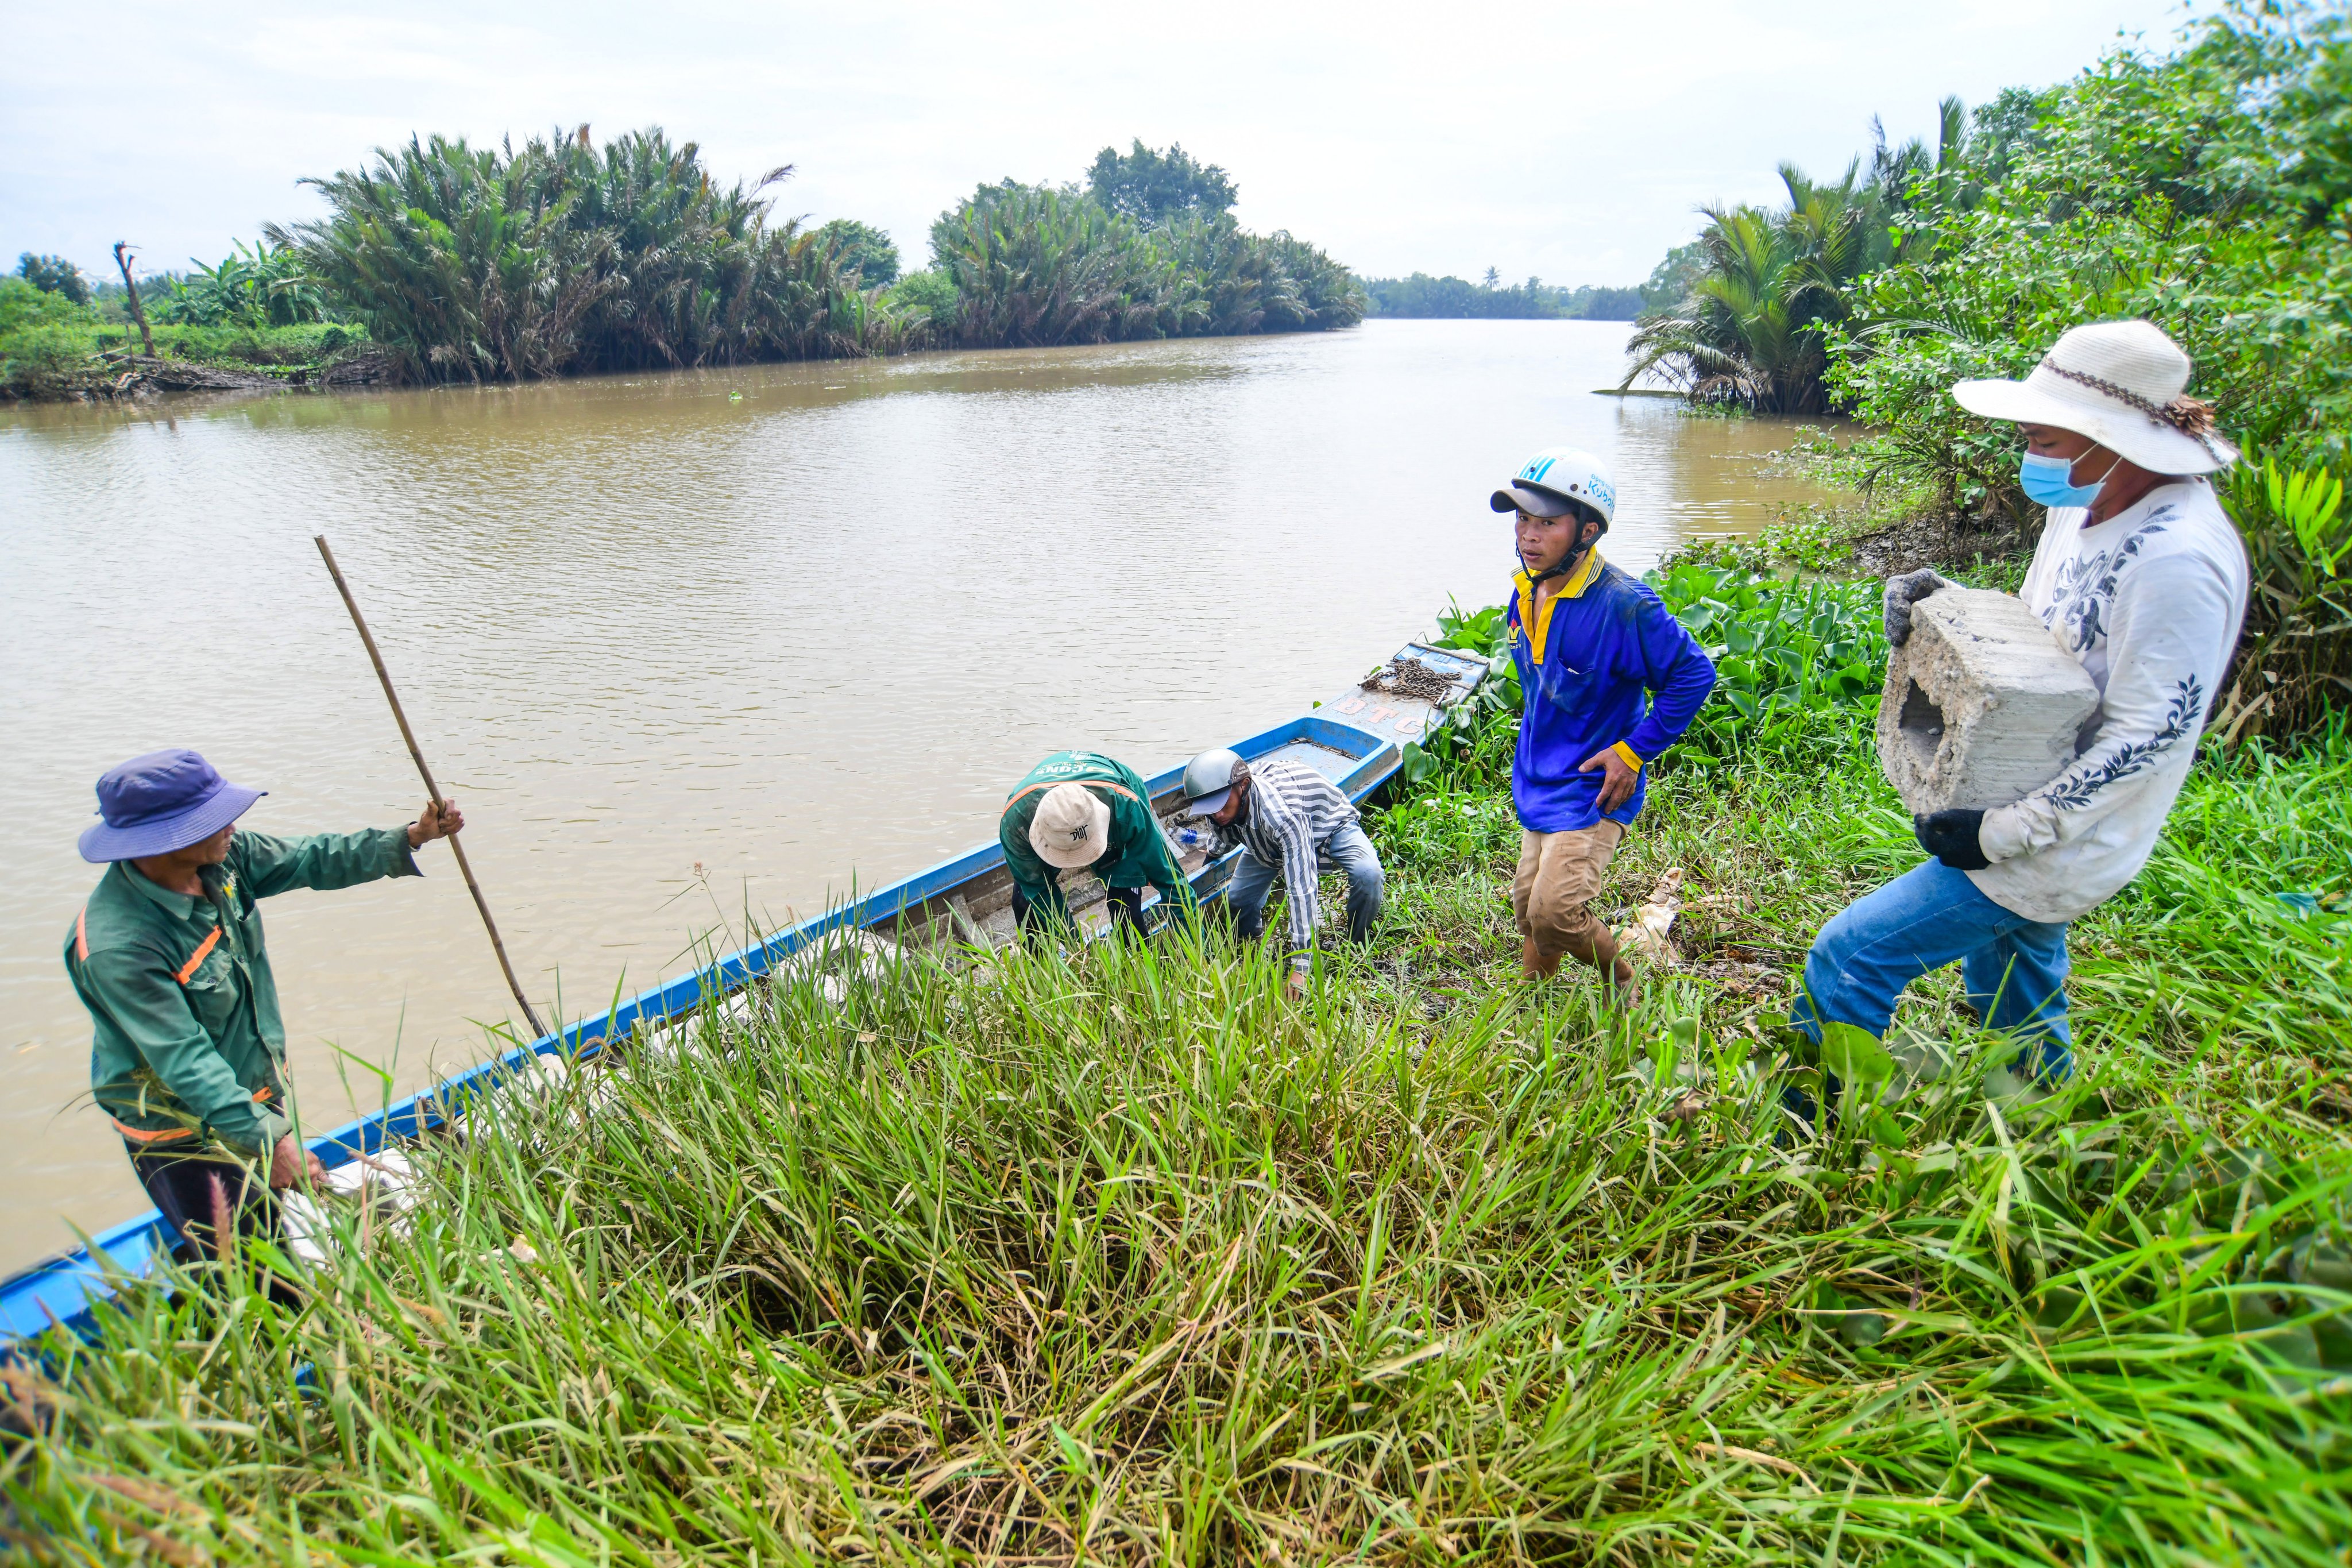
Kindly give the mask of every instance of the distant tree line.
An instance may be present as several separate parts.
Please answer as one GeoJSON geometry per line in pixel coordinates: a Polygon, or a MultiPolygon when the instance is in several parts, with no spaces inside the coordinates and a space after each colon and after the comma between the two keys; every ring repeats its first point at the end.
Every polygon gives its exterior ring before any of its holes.
{"type": "Polygon", "coordinates": [[[1500,286],[1495,268],[1489,268],[1483,282],[1476,284],[1454,276],[1435,277],[1417,272],[1402,279],[1372,279],[1364,281],[1371,315],[1400,318],[1633,320],[1644,306],[1642,289],[1586,286],[1572,289],[1545,286],[1537,277],[1509,287],[1500,286]]]}
{"type": "MultiPolygon", "coordinates": [[[[1083,184],[983,185],[931,226],[929,267],[908,275],[890,234],[853,218],[811,226],[774,213],[772,193],[792,168],[728,185],[711,176],[697,146],[649,127],[596,145],[586,126],[512,144],[418,136],[357,168],[310,180],[328,208],[316,221],[275,226],[215,265],[140,282],[154,322],[223,336],[335,326],[388,355],[399,374],[416,381],[493,381],[598,371],[867,354],[929,346],[1029,346],[1173,336],[1319,330],[1357,324],[1368,305],[1352,274],[1320,250],[1285,233],[1252,234],[1231,216],[1238,190],[1228,173],[1174,146],[1101,149],[1083,184]]],[[[63,258],[27,254],[19,260],[0,327],[0,393],[45,395],[93,375],[95,336],[120,315],[119,287],[96,286],[63,258]]]]}
{"type": "Polygon", "coordinates": [[[1363,289],[1349,270],[1318,249],[1283,232],[1260,236],[1243,229],[1229,213],[1238,191],[1223,169],[1201,163],[1177,145],[1160,153],[1138,142],[1125,155],[1106,146],[1096,158],[1085,184],[987,184],[935,220],[930,232],[932,268],[901,280],[897,297],[910,305],[929,305],[935,338],[971,346],[1026,346],[1163,337],[1320,330],[1356,325],[1367,312],[1363,289]]]}

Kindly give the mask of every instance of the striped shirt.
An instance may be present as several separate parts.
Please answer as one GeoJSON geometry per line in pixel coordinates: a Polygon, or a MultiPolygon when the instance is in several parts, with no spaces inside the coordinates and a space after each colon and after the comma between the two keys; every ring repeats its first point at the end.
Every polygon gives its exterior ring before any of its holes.
{"type": "Polygon", "coordinates": [[[1246,811],[1231,831],[1255,858],[1280,870],[1286,886],[1291,954],[1294,965],[1305,967],[1318,921],[1317,889],[1319,848],[1337,830],[1359,822],[1359,813],[1346,795],[1318,771],[1279,761],[1252,765],[1246,811]]]}

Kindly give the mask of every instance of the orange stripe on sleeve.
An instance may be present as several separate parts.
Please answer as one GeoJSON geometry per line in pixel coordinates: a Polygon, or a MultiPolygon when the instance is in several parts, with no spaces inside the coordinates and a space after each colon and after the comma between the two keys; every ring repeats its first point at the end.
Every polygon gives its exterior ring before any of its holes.
{"type": "Polygon", "coordinates": [[[222,928],[216,923],[184,966],[174,975],[175,981],[185,986],[221,938],[222,928]]]}
{"type": "Polygon", "coordinates": [[[86,963],[89,957],[89,950],[86,933],[86,917],[87,910],[86,906],[77,914],[75,948],[77,961],[86,963]]]}
{"type": "Polygon", "coordinates": [[[143,1144],[174,1141],[196,1136],[194,1130],[183,1127],[151,1131],[135,1128],[115,1120],[117,1130],[126,1139],[143,1144]]]}

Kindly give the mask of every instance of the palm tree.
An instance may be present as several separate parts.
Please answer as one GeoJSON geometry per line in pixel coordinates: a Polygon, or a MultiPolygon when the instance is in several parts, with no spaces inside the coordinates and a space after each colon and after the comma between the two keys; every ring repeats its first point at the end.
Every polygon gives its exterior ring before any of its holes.
{"type": "Polygon", "coordinates": [[[1814,182],[1790,163],[1780,166],[1789,205],[1774,212],[1749,205],[1701,207],[1708,223],[1699,238],[1704,267],[1683,301],[1641,317],[1628,346],[1629,363],[1621,388],[1651,373],[1664,378],[1696,403],[1738,404],[1760,413],[1811,415],[1827,411],[1827,329],[1846,316],[1846,290],[1873,260],[1874,237],[1885,226],[1874,186],[1862,182],[1858,160],[1834,182],[1814,182]]]}
{"type": "Polygon", "coordinates": [[[423,379],[510,379],[577,370],[699,364],[862,353],[902,330],[842,266],[833,247],[791,220],[772,219],[765,191],[792,172],[779,168],[754,183],[722,186],[709,177],[695,142],[672,143],[658,127],[629,133],[596,149],[586,128],[489,150],[438,136],[378,153],[372,167],[310,181],[328,200],[329,216],[267,233],[274,245],[298,247],[301,267],[423,379]]]}

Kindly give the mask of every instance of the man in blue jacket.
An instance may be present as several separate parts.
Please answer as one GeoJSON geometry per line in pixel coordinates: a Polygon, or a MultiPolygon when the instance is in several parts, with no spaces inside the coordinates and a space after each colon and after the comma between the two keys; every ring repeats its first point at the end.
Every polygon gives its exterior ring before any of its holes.
{"type": "Polygon", "coordinates": [[[1555,973],[1570,953],[1612,978],[1615,994],[1624,995],[1633,977],[1612,934],[1589,910],[1614,852],[1644,801],[1645,767],[1679,738],[1712,690],[1717,673],[1704,652],[1649,587],[1601,559],[1595,543],[1612,523],[1617,494],[1605,468],[1590,454],[1564,447],[1538,453],[1489,503],[1497,512],[1516,512],[1517,550],[1522,565],[1507,616],[1509,645],[1526,702],[1513,765],[1513,796],[1524,837],[1512,894],[1526,974],[1537,980],[1555,973]]]}

